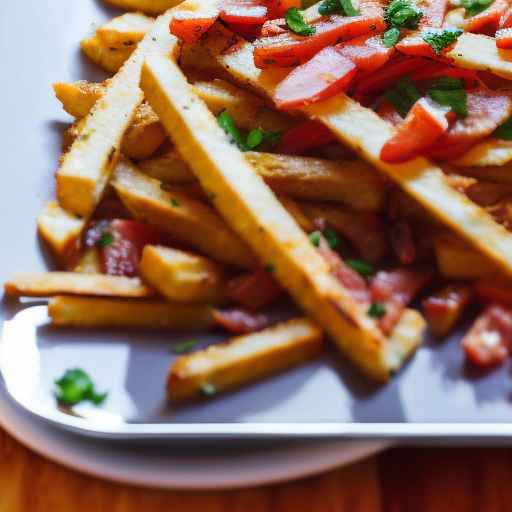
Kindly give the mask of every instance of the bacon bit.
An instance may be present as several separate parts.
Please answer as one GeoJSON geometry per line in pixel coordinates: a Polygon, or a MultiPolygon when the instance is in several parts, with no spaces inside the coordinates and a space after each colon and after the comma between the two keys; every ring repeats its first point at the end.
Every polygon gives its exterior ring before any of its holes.
{"type": "Polygon", "coordinates": [[[438,338],[443,338],[449,334],[454,328],[461,317],[464,311],[471,301],[472,297],[472,291],[470,286],[463,284],[452,284],[442,289],[426,299],[422,302],[423,310],[432,333],[438,338]]]}
{"type": "Polygon", "coordinates": [[[389,233],[391,245],[400,263],[407,265],[413,263],[416,258],[416,250],[410,224],[404,220],[400,220],[393,223],[389,233]]]}
{"type": "Polygon", "coordinates": [[[271,304],[281,296],[284,291],[265,269],[260,268],[253,272],[231,279],[228,283],[226,289],[226,298],[251,311],[257,311],[271,304]]]}
{"type": "Polygon", "coordinates": [[[215,325],[233,334],[240,335],[255,332],[262,330],[270,325],[270,320],[265,314],[255,314],[239,309],[227,309],[221,310],[217,309],[212,312],[214,323],[215,325]]]}
{"type": "Polygon", "coordinates": [[[469,362],[481,368],[490,368],[502,364],[510,353],[512,336],[512,311],[499,305],[491,305],[477,318],[470,330],[463,338],[461,345],[469,362]]]}
{"type": "Polygon", "coordinates": [[[326,126],[319,122],[310,120],[311,121],[305,121],[285,132],[279,144],[276,149],[276,153],[294,155],[303,155],[312,150],[330,143],[336,139],[330,130],[326,126]]]}
{"type": "Polygon", "coordinates": [[[382,271],[378,272],[371,282],[370,286],[372,303],[384,304],[386,311],[385,315],[379,320],[379,325],[381,329],[385,334],[389,334],[399,319],[404,309],[430,280],[433,276],[433,272],[427,270],[409,269],[401,268],[390,271],[382,271]]]}

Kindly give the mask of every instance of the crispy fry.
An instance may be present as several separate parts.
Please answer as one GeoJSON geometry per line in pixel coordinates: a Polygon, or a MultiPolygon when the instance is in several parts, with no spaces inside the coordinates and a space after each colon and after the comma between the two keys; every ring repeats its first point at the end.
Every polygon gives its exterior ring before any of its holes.
{"type": "Polygon", "coordinates": [[[245,384],[288,369],[306,362],[320,355],[323,350],[322,333],[312,321],[304,318],[290,320],[256,333],[233,338],[224,343],[210,346],[191,354],[178,357],[171,367],[168,378],[167,386],[169,398],[176,403],[198,398],[205,395],[209,389],[213,393],[241,387],[245,384]]]}
{"type": "Polygon", "coordinates": [[[181,331],[186,330],[194,331],[211,327],[213,323],[212,310],[208,306],[196,305],[175,304],[168,302],[151,300],[122,299],[85,297],[57,296],[49,301],[48,312],[54,326],[85,328],[101,328],[150,329],[155,330],[164,329],[181,331]]]}
{"type": "Polygon", "coordinates": [[[83,53],[104,70],[109,73],[113,74],[117,72],[131,55],[133,52],[135,47],[112,48],[105,45],[103,43],[97,36],[93,36],[84,39],[81,41],[80,46],[83,53]]]}
{"type": "Polygon", "coordinates": [[[91,214],[102,197],[112,171],[116,164],[123,136],[130,124],[137,106],[142,102],[143,96],[139,86],[140,70],[145,57],[152,53],[170,56],[178,50],[178,40],[169,33],[169,24],[175,13],[181,9],[200,10],[207,7],[215,0],[204,0],[200,6],[193,0],[185,0],[178,9],[173,9],[157,19],[153,27],[118,73],[109,81],[104,94],[86,118],[82,134],[73,144],[69,151],[65,156],[57,173],[57,192],[60,205],[67,210],[85,217],[91,214]]]}
{"type": "Polygon", "coordinates": [[[224,70],[212,56],[208,50],[201,45],[196,44],[184,43],[181,50],[179,58],[180,66],[187,75],[198,75],[204,78],[216,77],[219,78],[223,78],[227,75],[224,70]]]}
{"type": "Polygon", "coordinates": [[[126,13],[111,20],[96,30],[96,35],[103,45],[112,48],[128,48],[132,47],[141,41],[145,35],[152,27],[155,20],[141,13],[126,13]]]}
{"type": "Polygon", "coordinates": [[[120,8],[128,10],[139,11],[149,14],[159,14],[163,13],[168,9],[177,5],[180,4],[181,0],[103,0],[107,3],[120,8]]]}
{"type": "Polygon", "coordinates": [[[332,336],[340,350],[354,361],[363,372],[379,381],[389,379],[390,371],[385,351],[386,340],[363,308],[353,300],[350,294],[330,273],[328,265],[312,245],[307,237],[244,158],[242,153],[231,143],[204,104],[193,92],[185,77],[172,60],[151,56],[146,59],[141,78],[141,85],[149,102],[157,113],[169,134],[181,134],[173,139],[177,148],[188,162],[205,190],[209,191],[217,208],[240,236],[250,245],[266,267],[274,272],[277,279],[290,293],[332,336]]]}
{"type": "Polygon", "coordinates": [[[139,162],[138,166],[140,171],[150,177],[172,186],[179,185],[188,185],[196,182],[196,179],[190,170],[188,165],[173,147],[163,155],[150,159],[139,162]]]}
{"type": "Polygon", "coordinates": [[[313,222],[306,216],[301,207],[296,201],[286,196],[278,195],[278,198],[281,203],[288,212],[294,219],[301,229],[307,233],[315,230],[315,226],[313,222]]]}
{"type": "Polygon", "coordinates": [[[46,273],[34,273],[20,274],[5,283],[5,294],[12,296],[39,297],[47,297],[64,294],[134,298],[143,298],[155,295],[154,291],[142,283],[139,278],[132,278],[99,274],[92,274],[69,272],[48,272],[46,273]]]}
{"type": "Polygon", "coordinates": [[[470,149],[462,156],[450,163],[455,166],[470,167],[503,166],[512,160],[512,141],[489,138],[480,142],[470,149]]]}
{"type": "Polygon", "coordinates": [[[218,303],[223,296],[222,289],[225,284],[222,270],[217,264],[205,258],[189,253],[171,248],[147,245],[144,249],[139,269],[139,273],[143,280],[153,287],[168,299],[177,302],[218,303]]]}
{"type": "MultiPolygon", "coordinates": [[[[490,215],[463,195],[452,188],[442,170],[424,158],[417,158],[401,165],[387,164],[380,159],[380,151],[393,132],[393,127],[368,108],[362,106],[344,94],[338,94],[330,99],[302,109],[308,117],[323,122],[343,142],[350,146],[377,169],[390,178],[408,194],[427,209],[441,222],[455,231],[475,248],[507,273],[512,275],[512,234],[495,222],[490,215]]],[[[255,67],[252,56],[252,45],[248,43],[238,43],[228,52],[229,42],[233,43],[233,36],[217,24],[203,41],[234,78],[249,84],[261,92],[271,95],[276,85],[286,72],[280,71],[268,73],[255,67]]],[[[464,34],[459,40],[474,34],[464,34]]]]}
{"type": "Polygon", "coordinates": [[[113,178],[112,184],[124,204],[136,219],[142,220],[154,225],[166,231],[179,241],[197,249],[217,261],[243,267],[251,267],[255,265],[255,260],[249,248],[226,226],[213,209],[197,200],[191,198],[177,187],[169,190],[163,190],[159,182],[140,173],[133,165],[126,161],[121,161],[118,165],[113,178]]]}
{"type": "Polygon", "coordinates": [[[61,103],[65,111],[72,116],[78,119],[86,116],[90,111],[98,99],[103,95],[105,88],[104,84],[85,81],[79,81],[70,83],[62,82],[55,83],[53,87],[56,97],[61,103]]]}
{"type": "Polygon", "coordinates": [[[456,167],[451,169],[447,168],[448,172],[452,171],[471,177],[482,180],[510,185],[512,184],[512,163],[501,166],[487,166],[479,167],[481,166],[469,167],[456,167]]]}

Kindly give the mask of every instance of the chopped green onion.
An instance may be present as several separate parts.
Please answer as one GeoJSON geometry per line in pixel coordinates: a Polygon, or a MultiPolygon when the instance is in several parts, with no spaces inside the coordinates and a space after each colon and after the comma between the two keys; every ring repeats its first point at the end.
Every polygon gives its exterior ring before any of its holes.
{"type": "Polygon", "coordinates": [[[84,370],[76,368],[67,370],[61,378],[55,381],[55,394],[59,403],[70,406],[75,405],[83,401],[90,401],[96,405],[100,405],[107,397],[109,393],[97,393],[93,382],[89,376],[84,370]]]}
{"type": "Polygon", "coordinates": [[[114,240],[113,234],[109,233],[103,233],[101,237],[97,243],[98,248],[103,248],[108,246],[112,244],[114,240]]]}
{"type": "Polygon", "coordinates": [[[339,0],[344,14],[347,16],[356,16],[360,14],[358,10],[356,10],[352,4],[351,0],[339,0]]]}
{"type": "Polygon", "coordinates": [[[423,40],[429,44],[437,55],[440,55],[442,50],[446,47],[454,43],[463,32],[463,30],[454,28],[442,29],[435,29],[431,28],[424,31],[422,37],[423,40]]]}
{"type": "Polygon", "coordinates": [[[383,317],[386,313],[386,309],[384,305],[380,303],[372,303],[369,308],[367,312],[368,316],[375,318],[379,318],[383,317]]]}
{"type": "Polygon", "coordinates": [[[237,145],[241,151],[245,151],[248,149],[241,133],[237,127],[233,119],[229,113],[225,110],[220,113],[218,117],[218,123],[225,132],[237,145]]]}
{"type": "Polygon", "coordinates": [[[313,246],[318,247],[320,246],[321,237],[322,235],[320,231],[315,231],[309,234],[309,239],[313,246]]]}
{"type": "Polygon", "coordinates": [[[175,354],[183,354],[188,352],[192,350],[199,342],[198,340],[188,340],[177,344],[173,346],[171,350],[175,354]]]}
{"type": "Polygon", "coordinates": [[[330,248],[330,249],[334,250],[338,248],[340,245],[340,240],[337,233],[333,229],[329,228],[328,228],[324,230],[323,234],[330,248]]]}
{"type": "Polygon", "coordinates": [[[286,11],[285,16],[286,22],[289,29],[295,33],[299,35],[306,36],[310,36],[316,33],[316,28],[307,24],[303,16],[300,11],[296,7],[292,7],[286,11]]]}
{"type": "Polygon", "coordinates": [[[401,117],[405,118],[416,101],[421,98],[421,96],[418,90],[412,81],[409,78],[405,77],[398,80],[394,88],[386,92],[384,96],[386,100],[390,102],[401,116],[401,117]]]}
{"type": "Polygon", "coordinates": [[[375,273],[375,269],[371,264],[366,262],[362,260],[351,259],[347,259],[345,262],[348,266],[357,272],[364,277],[367,277],[375,273]]]}
{"type": "Polygon", "coordinates": [[[488,8],[495,0],[461,0],[461,4],[465,9],[468,16],[474,16],[478,14],[488,8]]]}
{"type": "Polygon", "coordinates": [[[400,38],[400,29],[396,27],[392,27],[384,32],[382,37],[383,43],[386,47],[390,48],[395,46],[398,42],[400,38]]]}
{"type": "Polygon", "coordinates": [[[246,146],[250,149],[254,149],[260,145],[263,142],[264,138],[264,132],[261,128],[257,128],[250,131],[247,137],[246,146]]]}

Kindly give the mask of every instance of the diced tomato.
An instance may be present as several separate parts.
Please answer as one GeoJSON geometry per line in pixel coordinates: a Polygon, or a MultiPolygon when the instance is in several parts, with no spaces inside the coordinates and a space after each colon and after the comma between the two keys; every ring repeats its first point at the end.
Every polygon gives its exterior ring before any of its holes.
{"type": "Polygon", "coordinates": [[[273,303],[283,293],[282,289],[269,273],[263,269],[258,270],[232,279],[227,283],[226,292],[226,298],[247,309],[252,311],[259,310],[273,303]]]}
{"type": "Polygon", "coordinates": [[[268,19],[268,9],[260,0],[223,0],[220,5],[220,18],[227,23],[239,25],[261,25],[268,19]]]}
{"type": "Polygon", "coordinates": [[[464,337],[461,344],[468,360],[473,364],[482,368],[489,368],[502,364],[510,353],[512,337],[512,311],[499,305],[491,305],[478,317],[469,331],[464,337]]]}
{"type": "Polygon", "coordinates": [[[285,109],[300,107],[326,99],[346,89],[355,76],[357,71],[355,64],[349,59],[340,54],[334,46],[323,49],[308,62],[296,68],[276,87],[273,98],[278,108],[285,109]]]}
{"type": "Polygon", "coordinates": [[[299,9],[303,6],[301,0],[266,0],[265,2],[268,8],[269,14],[270,19],[280,18],[284,16],[287,10],[294,7],[299,9]]]}
{"type": "Polygon", "coordinates": [[[463,284],[453,284],[444,288],[426,299],[422,302],[423,310],[431,330],[434,335],[439,338],[445,337],[453,330],[472,298],[472,292],[470,286],[463,284]]]}
{"type": "Polygon", "coordinates": [[[137,221],[116,219],[111,221],[101,221],[91,226],[85,236],[85,245],[91,247],[95,246],[100,248],[104,273],[111,275],[126,276],[136,276],[143,249],[146,244],[164,244],[167,238],[157,229],[147,224],[137,221]]]}
{"type": "Polygon", "coordinates": [[[403,57],[394,59],[375,72],[360,73],[357,78],[354,96],[358,101],[369,95],[374,95],[383,91],[394,85],[397,80],[402,77],[422,67],[428,63],[427,59],[417,58],[408,58],[403,57]]]}
{"type": "Polygon", "coordinates": [[[474,70],[463,69],[439,62],[431,62],[410,74],[410,79],[414,82],[419,82],[428,80],[432,80],[439,77],[445,77],[445,76],[462,79],[466,87],[469,88],[474,87],[478,81],[477,74],[474,70]]]}
{"type": "Polygon", "coordinates": [[[268,20],[264,23],[261,29],[261,37],[270,37],[279,35],[287,33],[286,22],[285,18],[274,19],[268,20]]]}
{"type": "Polygon", "coordinates": [[[279,154],[295,154],[302,155],[312,150],[320,147],[332,142],[335,138],[330,130],[321,123],[311,120],[299,124],[284,133],[280,142],[276,149],[279,154]]]}
{"type": "Polygon", "coordinates": [[[494,130],[511,116],[512,112],[512,99],[510,95],[504,92],[496,92],[481,88],[467,92],[467,103],[468,115],[464,118],[458,118],[445,135],[442,136],[433,147],[429,150],[428,155],[435,155],[438,148],[441,152],[445,150],[451,151],[452,156],[457,147],[469,146],[474,144],[479,140],[491,134],[494,130]]]}
{"type": "Polygon", "coordinates": [[[382,32],[387,27],[381,14],[371,14],[351,17],[336,15],[331,16],[314,24],[316,31],[312,36],[300,36],[289,32],[278,36],[262,38],[255,42],[254,55],[254,62],[257,67],[263,69],[274,65],[280,67],[293,67],[308,61],[325,47],[365,34],[382,32]]]}
{"type": "Polygon", "coordinates": [[[384,305],[385,309],[385,314],[379,321],[379,326],[385,334],[389,334],[399,319],[404,309],[430,280],[433,274],[431,271],[406,268],[401,268],[391,271],[379,271],[373,279],[370,286],[372,302],[384,305]]]}
{"type": "Polygon", "coordinates": [[[365,35],[341,44],[336,47],[342,55],[353,61],[359,70],[372,72],[378,69],[388,62],[394,52],[394,47],[388,48],[383,44],[381,36],[369,35],[365,35]]]}
{"type": "Polygon", "coordinates": [[[509,6],[507,0],[495,0],[490,6],[480,13],[465,20],[463,27],[465,31],[477,33],[480,32],[490,33],[494,34],[498,28],[502,17],[509,6]]]}
{"type": "Polygon", "coordinates": [[[416,57],[422,57],[434,59],[439,58],[432,47],[425,41],[424,41],[420,32],[415,32],[399,41],[395,46],[398,51],[405,55],[416,57]]]}
{"type": "Polygon", "coordinates": [[[381,160],[390,163],[398,163],[406,161],[419,155],[425,149],[431,146],[442,135],[447,132],[449,126],[446,116],[448,109],[437,105],[425,98],[421,98],[413,106],[402,124],[398,125],[395,132],[382,148],[380,155],[381,160]]]}
{"type": "Polygon", "coordinates": [[[497,31],[495,36],[496,40],[496,46],[501,49],[512,49],[512,28],[504,28],[497,31]]]}
{"type": "Polygon", "coordinates": [[[170,32],[181,40],[187,43],[194,43],[200,40],[203,34],[209,30],[215,22],[217,18],[217,13],[216,13],[210,17],[195,18],[193,13],[179,12],[173,18],[170,24],[170,32]]]}
{"type": "Polygon", "coordinates": [[[394,126],[396,126],[402,123],[403,119],[392,104],[387,101],[383,101],[377,110],[378,115],[383,119],[394,126]]]}
{"type": "Polygon", "coordinates": [[[446,12],[448,1],[446,0],[420,0],[417,4],[418,8],[424,13],[420,21],[420,27],[433,27],[438,28],[442,26],[446,12]]]}
{"type": "Polygon", "coordinates": [[[213,318],[215,325],[233,334],[240,335],[259,331],[269,326],[270,322],[269,318],[265,315],[252,313],[239,309],[225,309],[221,310],[217,309],[213,311],[213,318]]]}
{"type": "Polygon", "coordinates": [[[498,303],[508,307],[512,307],[512,286],[496,281],[484,280],[480,280],[475,283],[474,287],[478,297],[482,301],[489,304],[492,303],[498,303]]]}
{"type": "Polygon", "coordinates": [[[398,220],[392,224],[389,234],[392,248],[400,263],[407,265],[412,263],[416,258],[416,249],[410,224],[404,220],[398,220]]]}
{"type": "Polygon", "coordinates": [[[331,274],[337,279],[350,294],[355,301],[364,304],[368,304],[370,297],[370,291],[366,282],[362,276],[346,264],[338,254],[329,248],[324,239],[322,241],[318,250],[324,259],[329,264],[331,274]]]}

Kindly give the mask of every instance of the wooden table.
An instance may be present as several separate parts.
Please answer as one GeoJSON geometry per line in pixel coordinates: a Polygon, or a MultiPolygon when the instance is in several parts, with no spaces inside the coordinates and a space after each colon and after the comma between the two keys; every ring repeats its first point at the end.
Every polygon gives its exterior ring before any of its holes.
{"type": "Polygon", "coordinates": [[[184,512],[440,512],[507,512],[512,510],[512,449],[427,448],[417,449],[408,448],[394,449],[359,463],[315,477],[277,486],[225,492],[187,492],[147,490],[105,482],[78,474],[45,460],[29,451],[0,431],[0,512],[157,512],[161,511],[184,512]]]}

